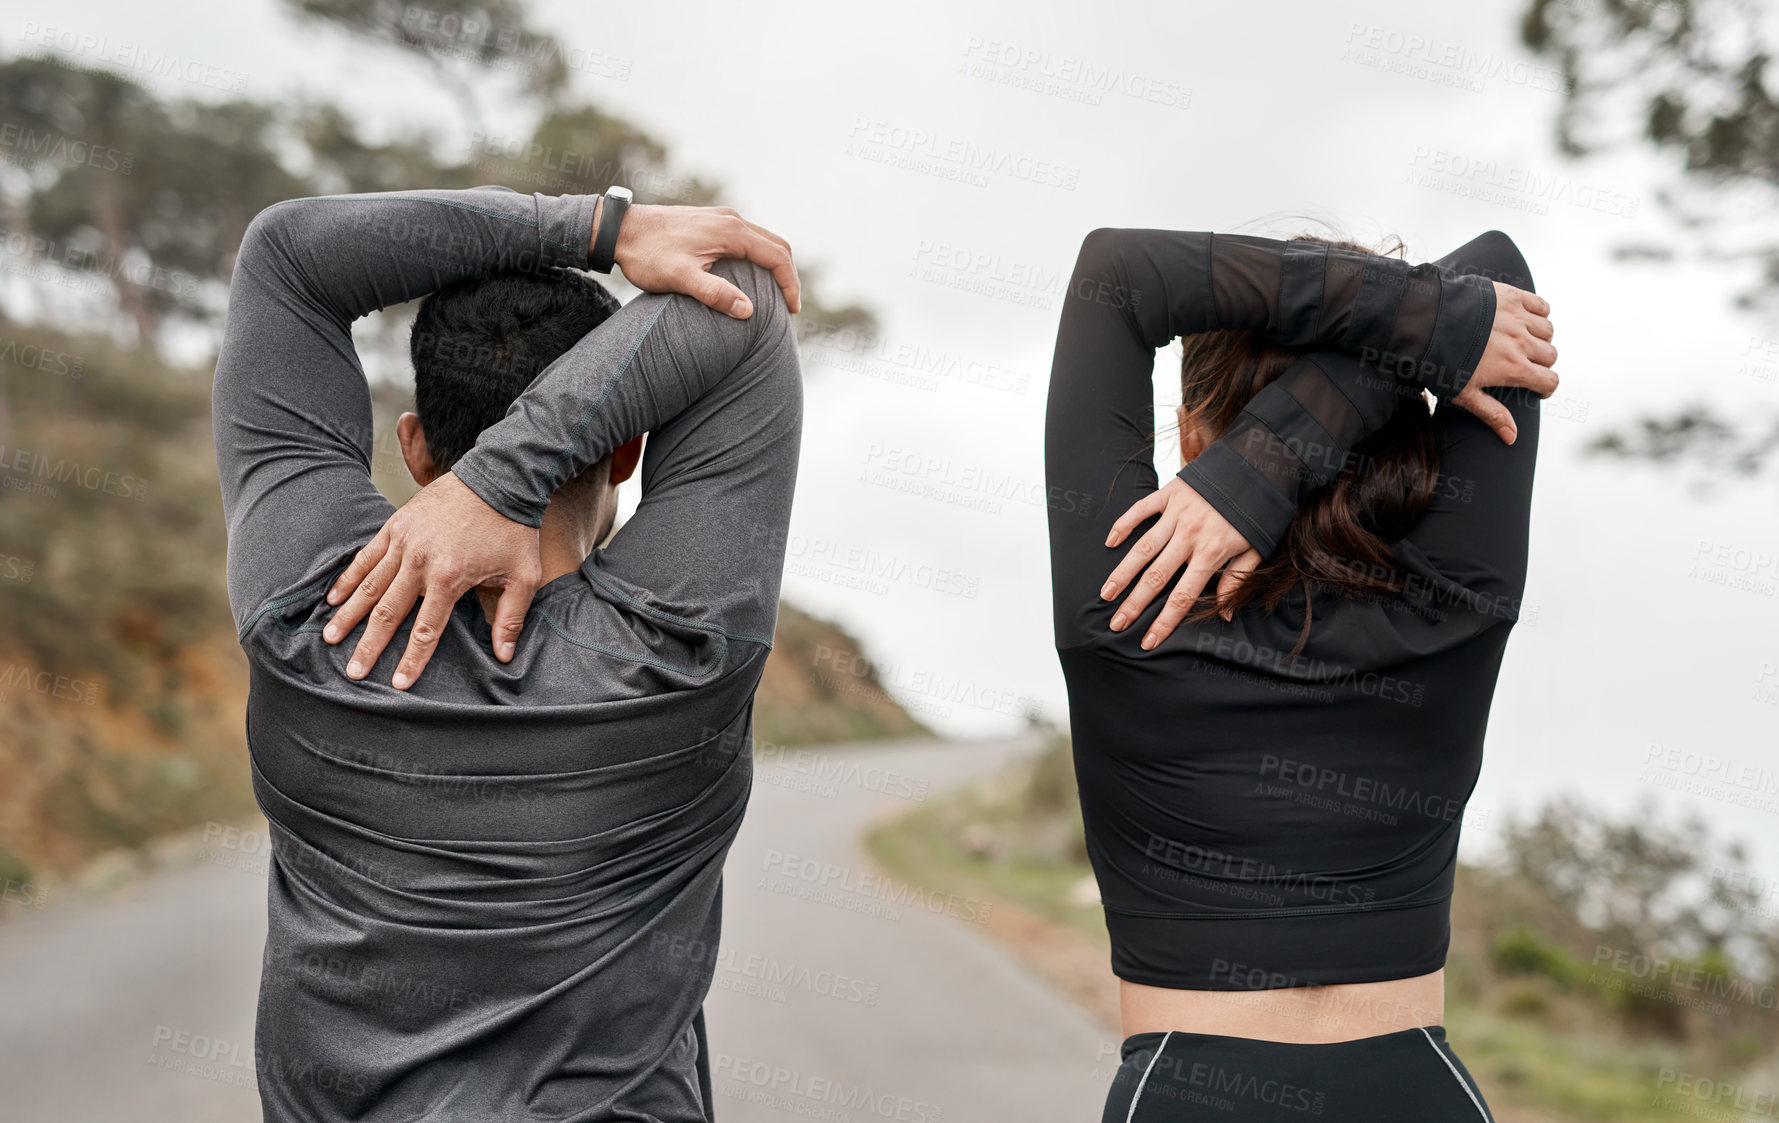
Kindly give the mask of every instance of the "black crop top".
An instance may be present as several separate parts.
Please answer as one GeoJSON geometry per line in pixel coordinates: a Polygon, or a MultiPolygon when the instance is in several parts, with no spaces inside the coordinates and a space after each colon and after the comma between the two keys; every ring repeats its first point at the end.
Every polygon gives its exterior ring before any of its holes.
{"type": "Polygon", "coordinates": [[[1451,404],[1484,352],[1496,308],[1492,280],[1531,290],[1529,268],[1507,235],[1491,230],[1437,262],[1421,265],[1309,243],[1159,230],[1096,230],[1084,241],[1061,316],[1048,398],[1045,443],[1047,485],[1094,496],[1086,511],[1051,507],[1049,521],[1056,641],[1066,681],[1088,849],[1104,902],[1115,974],[1140,984],[1189,989],[1257,989],[1408,978],[1440,969],[1449,943],[1449,908],[1462,813],[1477,778],[1491,697],[1525,582],[1529,507],[1538,438],[1538,398],[1529,392],[1489,390],[1513,412],[1519,438],[1509,447],[1473,415],[1451,404]],[[1158,484],[1152,461],[1154,350],[1184,333],[1250,328],[1300,352],[1291,368],[1255,396],[1238,421],[1179,474],[1266,555],[1275,549],[1303,500],[1341,471],[1354,447],[1389,418],[1404,393],[1432,390],[1440,473],[1432,503],[1394,550],[1405,588],[1392,598],[1343,598],[1318,590],[1306,648],[1289,659],[1305,619],[1301,586],[1271,614],[1252,601],[1230,621],[1184,624],[1148,653],[1138,643],[1166,600],[1164,590],[1124,632],[1109,630],[1116,604],[1097,592],[1141,530],[1114,549],[1103,545],[1113,520],[1158,484]]]}

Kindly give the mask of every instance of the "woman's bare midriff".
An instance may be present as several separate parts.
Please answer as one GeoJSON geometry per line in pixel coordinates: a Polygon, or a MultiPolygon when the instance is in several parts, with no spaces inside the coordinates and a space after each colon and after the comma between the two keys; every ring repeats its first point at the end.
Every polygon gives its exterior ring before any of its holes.
{"type": "Polygon", "coordinates": [[[1186,990],[1154,987],[1121,980],[1121,1009],[1124,1036],[1148,1032],[1189,1032],[1253,1038],[1280,1042],[1314,1044],[1353,1040],[1417,1027],[1443,1024],[1443,969],[1422,976],[1388,981],[1263,990],[1228,991],[1186,990]]]}

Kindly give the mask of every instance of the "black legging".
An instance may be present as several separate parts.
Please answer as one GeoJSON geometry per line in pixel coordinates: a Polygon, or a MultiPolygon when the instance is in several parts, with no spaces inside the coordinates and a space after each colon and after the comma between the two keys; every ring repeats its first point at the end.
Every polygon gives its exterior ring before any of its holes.
{"type": "Polygon", "coordinates": [[[1143,1033],[1127,1038],[1102,1118],[1104,1123],[1186,1123],[1209,1119],[1224,1123],[1301,1120],[1323,1123],[1375,1123],[1383,1119],[1430,1123],[1492,1123],[1492,1117],[1476,1084],[1445,1040],[1444,1027],[1432,1025],[1349,1041],[1323,1044],[1297,1044],[1197,1033],[1143,1033]]]}

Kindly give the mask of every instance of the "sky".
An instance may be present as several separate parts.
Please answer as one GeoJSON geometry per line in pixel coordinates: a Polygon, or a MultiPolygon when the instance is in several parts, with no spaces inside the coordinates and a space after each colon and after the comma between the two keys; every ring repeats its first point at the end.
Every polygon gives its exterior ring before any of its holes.
{"type": "MultiPolygon", "coordinates": [[[[677,165],[720,180],[728,203],[789,239],[827,297],[869,304],[883,333],[806,340],[805,442],[784,587],[787,600],[841,622],[861,639],[892,692],[934,729],[965,737],[1011,732],[1026,708],[1066,725],[1066,696],[1051,644],[1042,498],[1041,422],[1060,292],[1083,234],[1097,226],[1149,226],[1290,235],[1321,221],[1362,242],[1400,236],[1413,260],[1433,259],[1485,229],[1502,228],[1523,248],[1553,309],[1562,388],[1545,406],[1526,604],[1502,670],[1465,846],[1474,855],[1508,817],[1564,790],[1622,810],[1644,798],[1702,816],[1756,849],[1748,870],[1778,901],[1779,739],[1779,484],[1584,457],[1587,442],[1629,419],[1699,401],[1731,417],[1770,418],[1779,408],[1779,325],[1737,313],[1729,301],[1746,278],[1725,265],[1621,263],[1610,252],[1620,243],[1684,240],[1655,197],[1673,170],[1643,151],[1573,163],[1554,150],[1555,76],[1515,42],[1519,5],[1303,0],[1265,5],[930,1],[881,6],[767,2],[742,8],[687,0],[671,5],[540,3],[537,18],[567,44],[576,91],[666,140],[677,165]]],[[[425,70],[328,31],[295,25],[271,0],[190,0],[176,20],[119,0],[62,0],[50,19],[0,21],[6,53],[49,48],[145,59],[167,51],[201,64],[197,83],[149,76],[166,93],[204,96],[238,82],[254,97],[328,97],[380,130],[422,124],[463,145],[471,126],[425,70]]],[[[484,125],[494,136],[521,136],[526,120],[493,104],[484,125]]],[[[1178,351],[1158,355],[1157,406],[1166,410],[1178,351]]],[[[1178,449],[1157,450],[1171,473],[1178,449]]]]}

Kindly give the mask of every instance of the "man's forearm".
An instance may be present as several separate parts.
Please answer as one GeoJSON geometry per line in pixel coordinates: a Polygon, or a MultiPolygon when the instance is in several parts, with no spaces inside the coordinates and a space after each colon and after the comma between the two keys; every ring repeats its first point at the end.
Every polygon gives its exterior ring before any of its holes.
{"type": "Polygon", "coordinates": [[[727,259],[712,272],[760,308],[753,317],[740,321],[683,296],[648,294],[631,302],[548,366],[515,402],[501,421],[486,429],[452,471],[490,506],[512,520],[536,527],[553,491],[624,442],[656,428],[691,407],[740,366],[748,355],[789,331],[789,316],[766,269],[727,259]]]}
{"type": "Polygon", "coordinates": [[[595,197],[525,195],[494,187],[318,197],[293,200],[268,208],[256,218],[244,239],[237,266],[303,298],[344,324],[383,307],[414,299],[456,282],[508,269],[535,271],[557,266],[585,267],[594,228],[595,197]]]}

